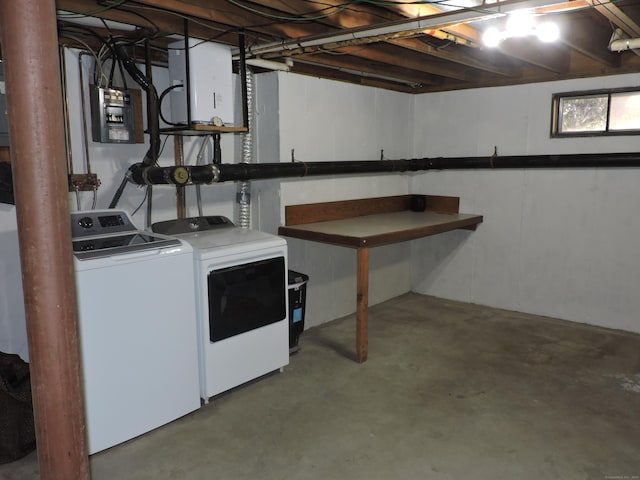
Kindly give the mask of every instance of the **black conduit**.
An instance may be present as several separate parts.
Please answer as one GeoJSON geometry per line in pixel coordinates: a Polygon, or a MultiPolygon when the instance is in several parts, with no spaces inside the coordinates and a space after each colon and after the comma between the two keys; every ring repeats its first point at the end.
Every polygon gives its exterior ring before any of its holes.
{"type": "Polygon", "coordinates": [[[224,182],[325,175],[410,172],[430,170],[469,169],[484,169],[589,168],[640,167],[640,153],[610,153],[604,154],[523,155],[517,156],[464,157],[444,157],[413,159],[356,161],[304,162],[250,164],[244,163],[195,166],[185,166],[183,171],[176,172],[176,167],[146,167],[133,172],[132,181],[138,184],[172,184],[177,185],[219,183],[224,182]]]}
{"type": "Polygon", "coordinates": [[[114,51],[123,66],[133,79],[144,89],[147,94],[148,121],[148,130],[150,137],[150,148],[146,153],[141,163],[135,164],[128,169],[111,202],[108,208],[115,208],[119,201],[126,185],[129,180],[136,177],[136,175],[141,169],[148,168],[156,163],[158,158],[161,144],[160,139],[160,133],[158,109],[158,95],[155,87],[146,75],[136,67],[134,60],[128,54],[123,45],[114,45],[114,51]]]}

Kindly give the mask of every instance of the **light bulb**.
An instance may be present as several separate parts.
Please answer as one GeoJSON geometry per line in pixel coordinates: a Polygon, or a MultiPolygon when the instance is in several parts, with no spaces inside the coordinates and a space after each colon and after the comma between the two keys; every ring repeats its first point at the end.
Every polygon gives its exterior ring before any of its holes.
{"type": "Polygon", "coordinates": [[[502,33],[495,27],[488,27],[485,31],[482,37],[483,42],[485,46],[490,47],[496,47],[500,42],[502,38],[502,33]]]}
{"type": "Polygon", "coordinates": [[[533,16],[527,11],[521,10],[509,14],[506,25],[506,30],[509,37],[527,36],[532,32],[534,24],[533,16]]]}
{"type": "Polygon", "coordinates": [[[550,22],[545,22],[540,24],[536,28],[536,34],[540,41],[545,42],[554,42],[559,38],[560,34],[558,26],[554,23],[550,22]]]}

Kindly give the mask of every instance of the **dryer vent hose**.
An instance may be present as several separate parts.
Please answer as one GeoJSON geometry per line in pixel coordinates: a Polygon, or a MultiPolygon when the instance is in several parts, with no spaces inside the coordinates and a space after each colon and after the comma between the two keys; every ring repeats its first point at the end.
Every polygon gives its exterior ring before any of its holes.
{"type": "MultiPolygon", "coordinates": [[[[253,136],[254,124],[254,76],[252,70],[246,69],[246,90],[247,112],[247,121],[248,131],[242,136],[242,163],[253,163],[254,159],[254,140],[253,136]]],[[[237,212],[236,224],[242,228],[250,228],[251,224],[251,185],[249,181],[242,181],[238,183],[236,196],[237,212]]]]}

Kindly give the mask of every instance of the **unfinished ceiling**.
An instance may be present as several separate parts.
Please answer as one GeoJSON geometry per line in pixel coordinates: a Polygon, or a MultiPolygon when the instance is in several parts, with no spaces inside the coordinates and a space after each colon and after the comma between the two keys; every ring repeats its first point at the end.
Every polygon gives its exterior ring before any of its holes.
{"type": "Polygon", "coordinates": [[[239,46],[240,32],[244,33],[247,59],[259,58],[285,65],[293,72],[405,92],[416,93],[516,84],[625,73],[640,72],[640,50],[610,51],[609,46],[615,30],[621,38],[635,39],[640,37],[640,2],[633,0],[610,1],[606,0],[511,0],[500,2],[473,0],[395,1],[333,0],[311,1],[281,0],[106,0],[57,0],[60,25],[96,17],[138,27],[139,29],[118,31],[118,24],[108,23],[110,31],[98,26],[93,30],[102,37],[122,35],[132,41],[148,37],[158,60],[162,61],[162,48],[187,29],[189,36],[239,46]],[[534,14],[536,21],[553,21],[559,26],[560,38],[554,43],[544,43],[531,35],[504,39],[497,48],[489,48],[482,43],[483,32],[490,26],[502,28],[509,13],[524,9],[534,14]]]}

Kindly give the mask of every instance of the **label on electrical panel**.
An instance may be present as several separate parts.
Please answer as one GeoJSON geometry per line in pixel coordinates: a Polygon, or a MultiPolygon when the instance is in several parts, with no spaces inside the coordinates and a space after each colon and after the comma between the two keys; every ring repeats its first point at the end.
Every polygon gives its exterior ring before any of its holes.
{"type": "Polygon", "coordinates": [[[109,140],[128,141],[129,139],[129,131],[124,129],[109,129],[109,140]]]}

